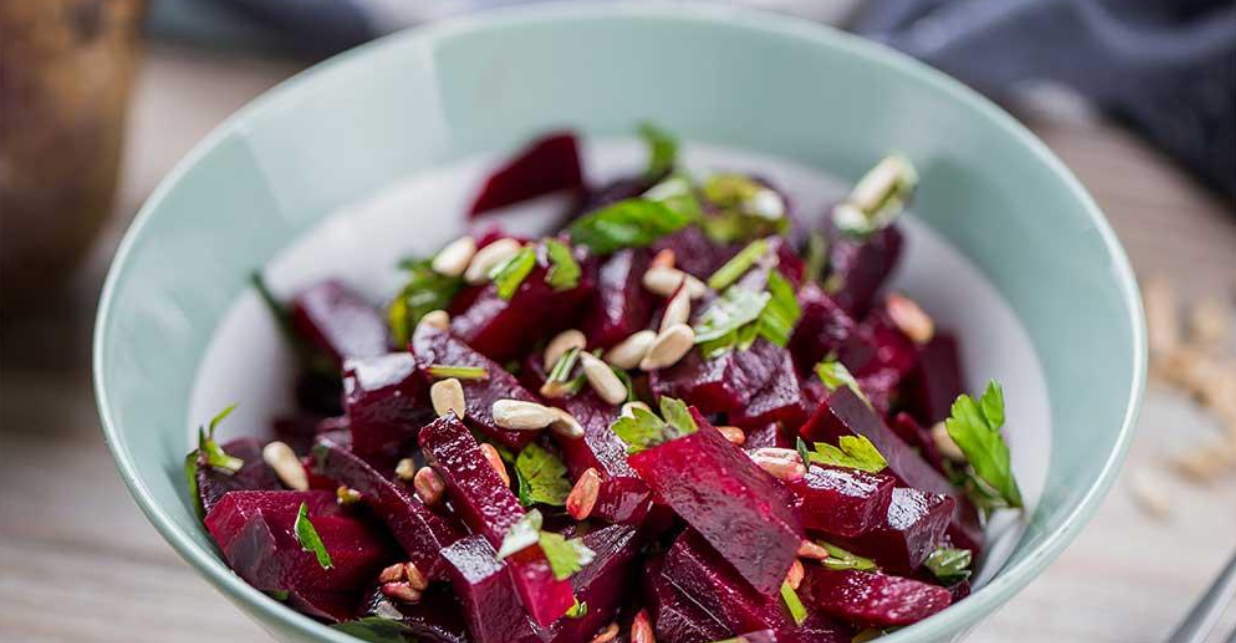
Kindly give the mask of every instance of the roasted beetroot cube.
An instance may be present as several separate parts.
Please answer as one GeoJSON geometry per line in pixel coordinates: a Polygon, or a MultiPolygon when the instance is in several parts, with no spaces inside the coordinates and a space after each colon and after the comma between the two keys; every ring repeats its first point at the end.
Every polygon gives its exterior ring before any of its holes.
{"type": "Polygon", "coordinates": [[[794,438],[797,434],[797,430],[790,431],[779,422],[772,422],[747,431],[745,441],[742,446],[744,450],[751,451],[766,447],[787,448],[792,448],[796,445],[794,438]]]}
{"type": "Polygon", "coordinates": [[[360,615],[357,592],[333,592],[313,590],[294,591],[289,589],[285,603],[290,607],[300,612],[319,620],[334,623],[357,619],[360,615]]]}
{"type": "Polygon", "coordinates": [[[833,298],[847,313],[857,318],[865,317],[879,290],[896,265],[903,245],[903,238],[896,226],[889,226],[862,239],[841,233],[829,225],[830,242],[829,247],[829,278],[840,285],[832,294],[833,298]]]}
{"type": "Polygon", "coordinates": [[[414,444],[418,428],[432,417],[432,410],[423,400],[423,380],[418,373],[414,358],[408,352],[397,352],[374,357],[347,360],[344,365],[344,380],[345,409],[353,436],[353,449],[362,454],[397,453],[403,446],[414,444]]]}
{"type": "Polygon", "coordinates": [[[588,612],[580,618],[562,617],[550,628],[552,643],[571,643],[590,640],[598,631],[614,620],[625,599],[630,596],[636,569],[636,559],[643,540],[634,526],[612,525],[583,535],[583,544],[596,553],[596,558],[570,579],[577,599],[588,605],[588,612]]]}
{"type": "Polygon", "coordinates": [[[847,537],[857,536],[882,523],[887,515],[896,481],[892,476],[870,473],[854,469],[823,466],[812,463],[803,479],[789,483],[789,486],[802,501],[803,522],[807,529],[831,535],[847,537]]]}
{"type": "Polygon", "coordinates": [[[699,431],[662,444],[632,456],[629,463],[652,488],[657,498],[672,509],[697,531],[760,593],[773,595],[780,586],[804,537],[801,519],[797,513],[793,494],[780,482],[754,463],[747,454],[724,438],[696,410],[692,409],[699,431]]]}
{"type": "Polygon", "coordinates": [[[448,584],[433,584],[422,595],[421,599],[414,604],[386,597],[378,587],[372,590],[366,600],[366,615],[389,619],[397,619],[406,629],[406,633],[414,637],[416,641],[426,643],[470,643],[462,605],[448,584]]]}
{"type": "Polygon", "coordinates": [[[422,372],[433,364],[480,367],[486,370],[489,378],[482,380],[461,380],[466,402],[466,417],[469,424],[503,445],[517,450],[521,449],[534,439],[535,433],[527,431],[511,431],[497,426],[492,416],[492,405],[496,400],[507,399],[537,402],[538,398],[523,388],[515,377],[499,365],[470,347],[446,331],[435,328],[427,324],[420,324],[413,335],[412,351],[422,372]]]}
{"type": "Polygon", "coordinates": [[[588,468],[594,468],[603,477],[593,516],[614,523],[639,523],[647,513],[650,493],[647,486],[628,463],[625,444],[609,427],[618,417],[619,408],[604,402],[591,390],[585,390],[574,396],[558,400],[559,405],[579,421],[584,430],[583,438],[559,440],[565,463],[576,480],[588,468]]]}
{"type": "Polygon", "coordinates": [[[660,643],[711,643],[730,636],[732,631],[714,618],[693,601],[687,598],[671,583],[662,574],[663,558],[654,558],[645,565],[642,576],[643,597],[653,621],[656,641],[660,643]]]}
{"type": "Polygon", "coordinates": [[[207,525],[220,533],[216,537],[231,568],[254,587],[264,590],[347,592],[362,589],[395,554],[387,536],[361,520],[329,510],[313,514],[313,507],[322,507],[324,492],[242,492],[230,493],[215,509],[221,513],[217,522],[207,518],[207,525]],[[294,527],[301,502],[309,508],[309,517],[332,561],[332,567],[324,569],[312,552],[306,551],[297,538],[294,527]],[[276,502],[267,497],[241,496],[234,509],[227,506],[231,494],[288,494],[288,501],[276,502]],[[237,514],[248,514],[243,527],[228,539],[225,532],[233,523],[237,514]]]}
{"type": "Polygon", "coordinates": [[[701,279],[706,279],[742,249],[744,245],[736,244],[723,244],[715,242],[698,226],[692,225],[657,240],[652,247],[654,253],[664,249],[672,250],[675,255],[675,266],[701,279]]]}
{"type": "Polygon", "coordinates": [[[938,332],[927,344],[921,347],[914,368],[906,377],[903,389],[906,407],[913,416],[925,426],[931,426],[948,418],[951,412],[951,406],[960,394],[964,393],[964,381],[956,337],[938,332]]]}
{"type": "Polygon", "coordinates": [[[318,432],[318,427],[323,418],[317,414],[305,413],[300,413],[277,417],[272,424],[272,428],[275,438],[287,444],[297,453],[306,453],[311,447],[314,439],[318,432]]]}
{"type": "Polygon", "coordinates": [[[815,412],[800,430],[803,437],[809,440],[835,443],[842,435],[861,435],[869,439],[889,463],[886,472],[896,477],[899,483],[935,494],[942,494],[954,499],[955,512],[949,531],[950,536],[958,547],[969,549],[977,555],[982,551],[982,530],[976,510],[963,494],[906,443],[887,427],[881,418],[847,387],[840,387],[818,406],[815,412]]]}
{"type": "Polygon", "coordinates": [[[326,516],[341,513],[333,493],[312,492],[240,490],[230,492],[214,505],[205,518],[204,524],[221,550],[225,550],[248,522],[264,511],[275,511],[298,510],[301,503],[306,503],[310,516],[326,516]]]}
{"type": "Polygon", "coordinates": [[[665,556],[662,574],[680,591],[732,631],[749,631],[783,626],[792,623],[778,591],[785,575],[781,573],[771,594],[756,592],[696,531],[688,530],[679,536],[665,556]]]}
{"type": "MultiPolygon", "coordinates": [[[[421,432],[420,444],[431,464],[445,482],[453,507],[473,532],[484,536],[496,550],[512,527],[525,516],[525,511],[514,494],[487,461],[474,437],[452,413],[425,427],[421,432]]],[[[507,559],[515,587],[533,620],[541,626],[547,626],[567,611],[575,603],[570,583],[555,579],[539,547],[533,546],[507,559]]]]}
{"type": "Polygon", "coordinates": [[[911,625],[948,607],[952,601],[948,589],[911,579],[853,570],[834,571],[821,566],[810,565],[799,593],[804,602],[833,617],[866,626],[886,627],[911,625]]]}
{"type": "Polygon", "coordinates": [[[944,542],[945,536],[954,508],[954,500],[948,496],[921,491],[917,489],[899,487],[894,490],[885,521],[880,525],[855,538],[835,539],[838,544],[864,556],[872,558],[882,567],[891,573],[908,575],[918,568],[927,557],[944,542]]]}
{"type": "Polygon", "coordinates": [[[387,326],[378,310],[338,280],[328,280],[316,284],[300,292],[292,301],[292,321],[297,333],[334,359],[340,366],[345,359],[378,356],[387,352],[389,345],[387,326]]]}
{"type": "Polygon", "coordinates": [[[474,643],[529,643],[542,640],[534,633],[533,627],[521,603],[505,564],[496,558],[496,551],[483,536],[476,534],[462,539],[443,550],[442,555],[456,595],[462,604],[465,618],[474,643]]]}
{"type": "Polygon", "coordinates": [[[443,573],[439,551],[462,537],[463,532],[452,517],[437,514],[424,505],[411,489],[401,484],[393,482],[348,449],[330,440],[329,435],[322,435],[313,450],[316,465],[315,471],[360,493],[362,502],[383,521],[402,547],[410,561],[432,578],[441,578],[443,573]]]}
{"type": "Polygon", "coordinates": [[[475,217],[488,211],[508,206],[526,200],[561,190],[575,190],[583,188],[583,179],[577,144],[574,134],[564,131],[548,133],[533,141],[489,175],[469,210],[469,217],[475,217]]]}
{"type": "Polygon", "coordinates": [[[965,579],[948,588],[951,598],[951,603],[954,604],[969,596],[972,588],[970,580],[965,579]]]}
{"type": "Polygon", "coordinates": [[[912,417],[907,413],[901,412],[894,417],[890,427],[901,439],[914,448],[938,471],[944,473],[944,466],[943,457],[931,434],[930,430],[922,426],[912,417]]]}
{"type": "Polygon", "coordinates": [[[590,305],[582,326],[590,346],[607,348],[618,343],[634,333],[647,327],[652,315],[653,302],[651,294],[643,287],[642,278],[649,265],[649,252],[644,249],[625,249],[617,252],[605,260],[599,267],[595,299],[590,305]]]}
{"type": "Polygon", "coordinates": [[[829,354],[842,354],[857,332],[857,322],[815,284],[807,284],[798,293],[801,315],[792,335],[790,347],[797,365],[802,372],[807,372],[829,354]]]}
{"type": "Polygon", "coordinates": [[[710,359],[705,358],[699,350],[692,350],[674,366],[651,372],[649,381],[652,391],[658,397],[668,396],[679,399],[698,408],[705,413],[719,413],[745,405],[753,391],[737,367],[735,361],[735,350],[710,359]]]}
{"type": "Polygon", "coordinates": [[[216,504],[229,492],[240,490],[261,490],[276,491],[284,488],[272,470],[264,461],[262,455],[262,445],[254,438],[240,438],[221,445],[224,451],[229,455],[240,459],[244,463],[240,470],[234,473],[217,471],[206,464],[204,456],[198,455],[196,474],[198,493],[205,513],[211,513],[216,504]]]}
{"type": "MultiPolygon", "coordinates": [[[[802,397],[800,383],[789,351],[768,342],[761,340],[752,346],[752,351],[762,351],[770,356],[769,363],[780,363],[764,380],[752,380],[764,383],[745,405],[729,410],[729,423],[742,427],[763,427],[775,421],[796,427],[806,419],[807,413],[802,397]]],[[[749,374],[748,379],[763,373],[749,374]]]]}

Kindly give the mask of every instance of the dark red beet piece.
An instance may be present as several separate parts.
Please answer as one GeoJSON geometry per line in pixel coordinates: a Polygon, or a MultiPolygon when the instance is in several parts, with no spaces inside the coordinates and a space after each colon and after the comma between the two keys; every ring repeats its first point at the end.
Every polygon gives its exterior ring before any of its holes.
{"type": "Polygon", "coordinates": [[[643,249],[625,249],[617,252],[601,264],[598,271],[596,293],[583,321],[582,329],[588,339],[589,346],[607,348],[618,343],[637,331],[645,329],[651,319],[653,299],[641,282],[649,263],[649,252],[643,249]]]}
{"type": "Polygon", "coordinates": [[[839,232],[829,224],[829,279],[839,282],[839,288],[831,294],[841,308],[852,316],[859,318],[865,317],[879,290],[893,270],[899,258],[903,243],[903,237],[895,225],[884,228],[861,240],[839,232]]]}
{"type": "Polygon", "coordinates": [[[250,584],[263,590],[347,592],[363,588],[395,554],[388,537],[365,522],[330,510],[321,510],[314,516],[314,507],[321,507],[330,496],[329,492],[257,492],[239,491],[228,494],[214,510],[220,514],[216,522],[207,517],[207,526],[213,530],[230,567],[250,584]],[[314,554],[304,549],[295,534],[294,525],[301,502],[308,506],[310,519],[332,560],[333,567],[324,570],[314,554]],[[235,521],[236,515],[247,515],[243,527],[228,538],[226,531],[235,521]],[[287,494],[287,500],[272,501],[268,494],[287,494]]]}
{"type": "Polygon", "coordinates": [[[475,217],[486,212],[560,190],[583,188],[583,178],[575,135],[564,130],[547,134],[533,141],[489,175],[469,210],[469,217],[475,217]]]}
{"type": "Polygon", "coordinates": [[[442,578],[440,551],[464,535],[454,519],[437,514],[424,505],[409,487],[391,481],[347,448],[331,440],[329,434],[320,437],[313,450],[316,465],[315,471],[361,493],[361,501],[383,521],[404,550],[409,560],[417,565],[420,570],[432,578],[442,578]]]}
{"type": "Polygon", "coordinates": [[[780,423],[774,422],[746,431],[746,439],[742,446],[744,450],[751,451],[766,447],[787,448],[792,448],[796,445],[794,438],[797,434],[797,430],[790,431],[780,423]]]}
{"type": "Polygon", "coordinates": [[[885,521],[880,525],[855,538],[834,538],[837,544],[862,555],[872,558],[883,568],[892,573],[905,575],[912,574],[932,552],[943,544],[955,504],[952,498],[915,489],[898,487],[894,490],[885,521]]]}
{"type": "Polygon", "coordinates": [[[906,409],[922,424],[929,427],[948,418],[954,401],[964,392],[964,381],[956,337],[938,332],[928,343],[920,348],[915,367],[906,378],[904,388],[906,409]]]}
{"type": "Polygon", "coordinates": [[[799,593],[804,602],[831,616],[861,625],[882,627],[910,625],[941,611],[951,604],[951,596],[948,589],[911,579],[853,570],[835,571],[816,565],[809,565],[799,593]]]}
{"type": "Polygon", "coordinates": [[[711,359],[706,359],[699,350],[692,350],[674,366],[651,372],[649,379],[650,387],[657,397],[673,397],[695,406],[705,413],[720,413],[744,405],[753,391],[736,367],[735,350],[711,359]]]}
{"type": "Polygon", "coordinates": [[[847,387],[841,387],[822,402],[800,431],[803,437],[809,440],[835,443],[842,435],[861,435],[869,439],[889,463],[886,472],[897,478],[899,483],[935,494],[946,495],[955,500],[955,513],[949,531],[950,536],[958,547],[969,549],[978,555],[982,547],[982,530],[977,513],[972,504],[941,474],[884,424],[883,420],[847,387]]]}
{"type": "Polygon", "coordinates": [[[653,621],[656,641],[660,643],[712,643],[732,635],[732,631],[707,613],[694,602],[688,599],[662,575],[662,558],[654,558],[645,565],[642,577],[643,596],[653,621]]]}
{"type": "Polygon", "coordinates": [[[588,605],[587,614],[577,619],[562,617],[550,628],[552,643],[572,643],[589,640],[601,629],[614,620],[625,599],[630,596],[637,555],[643,542],[636,527],[622,525],[614,525],[587,533],[582,539],[584,545],[596,553],[596,558],[570,579],[578,600],[588,605]]]}
{"type": "MultiPolygon", "coordinates": [[[[495,549],[499,547],[512,526],[525,516],[525,512],[518,500],[487,461],[474,437],[452,413],[421,429],[420,443],[430,463],[443,479],[455,510],[474,533],[482,535],[495,549]]],[[[570,583],[555,579],[539,546],[532,546],[507,559],[514,584],[527,610],[537,624],[547,626],[566,612],[575,603],[570,583]]]]}
{"type": "Polygon", "coordinates": [[[377,588],[371,591],[365,603],[367,615],[390,619],[395,617],[419,643],[471,643],[460,603],[447,584],[432,584],[423,594],[419,602],[412,604],[388,598],[377,588]]]}
{"type": "Polygon", "coordinates": [[[653,253],[666,249],[674,251],[676,267],[697,277],[705,280],[744,247],[739,244],[730,245],[715,243],[698,226],[692,225],[657,240],[652,246],[653,253]]]}
{"type": "Polygon", "coordinates": [[[802,373],[809,373],[814,366],[830,354],[842,355],[857,333],[857,323],[830,297],[815,284],[807,284],[798,292],[798,299],[802,314],[791,338],[790,347],[797,365],[802,373]]]}
{"type": "Polygon", "coordinates": [[[287,444],[297,453],[306,453],[311,447],[314,439],[318,432],[318,426],[324,419],[318,415],[304,412],[278,417],[272,422],[272,428],[275,438],[287,444]]]}
{"type": "Polygon", "coordinates": [[[803,479],[789,483],[789,487],[802,501],[802,513],[804,525],[807,529],[831,535],[847,537],[858,536],[885,521],[896,481],[892,476],[868,473],[860,470],[825,466],[812,463],[803,479]]]}
{"type": "Polygon", "coordinates": [[[276,491],[284,488],[272,470],[263,460],[261,443],[252,438],[240,438],[221,445],[224,451],[231,456],[241,459],[244,463],[241,469],[234,473],[216,471],[206,464],[204,456],[199,455],[197,463],[196,478],[199,496],[204,510],[208,515],[215,506],[228,492],[240,490],[263,490],[276,491]]]}
{"type": "Polygon", "coordinates": [[[412,351],[422,372],[432,364],[443,364],[486,368],[489,377],[484,380],[461,380],[466,402],[466,417],[469,424],[503,445],[517,450],[521,449],[534,439],[536,432],[507,430],[497,426],[492,416],[492,404],[499,399],[510,399],[537,402],[538,398],[523,388],[515,377],[499,365],[471,348],[448,332],[422,323],[417,328],[413,336],[412,351]]]}
{"type": "Polygon", "coordinates": [[[350,421],[353,450],[363,454],[396,454],[408,444],[414,444],[418,428],[433,417],[432,409],[423,401],[425,389],[422,378],[417,372],[415,359],[406,351],[367,358],[350,359],[345,362],[343,379],[345,410],[350,421]]]}
{"type": "Polygon", "coordinates": [[[971,582],[967,579],[959,582],[948,588],[951,596],[951,602],[954,604],[969,596],[971,592],[971,582]]]}
{"type": "Polygon", "coordinates": [[[387,326],[379,311],[339,281],[328,280],[316,284],[298,293],[292,301],[292,323],[297,332],[314,346],[325,352],[340,365],[348,358],[371,357],[386,353],[389,346],[387,326]]]}
{"type": "Polygon", "coordinates": [[[695,531],[687,530],[677,538],[665,557],[663,574],[676,588],[732,631],[748,631],[785,626],[792,623],[778,591],[785,575],[781,573],[771,594],[757,592],[695,531]]]}
{"type": "Polygon", "coordinates": [[[770,355],[770,359],[779,359],[780,365],[767,378],[755,394],[751,396],[747,404],[729,410],[729,423],[745,428],[766,426],[770,423],[778,422],[791,426],[798,426],[805,420],[808,413],[802,398],[800,383],[789,352],[771,343],[761,340],[764,351],[770,355]]]}
{"type": "Polygon", "coordinates": [[[928,461],[937,471],[944,472],[943,457],[929,430],[919,424],[907,413],[901,412],[894,417],[890,428],[903,440],[917,450],[924,459],[928,461]]]}
{"type": "Polygon", "coordinates": [[[496,551],[483,536],[476,534],[462,539],[443,550],[442,555],[457,598],[463,604],[464,616],[474,643],[529,643],[542,640],[536,634],[515,590],[505,564],[496,558],[496,551]]]}
{"type": "Polygon", "coordinates": [[[559,440],[565,462],[573,479],[578,479],[588,468],[595,468],[602,478],[597,503],[593,511],[594,517],[613,523],[638,523],[648,514],[650,490],[628,462],[625,443],[610,430],[610,425],[617,419],[619,409],[604,402],[589,388],[574,396],[554,401],[562,408],[576,418],[584,429],[584,436],[579,439],[567,439],[559,440]]]}
{"type": "Polygon", "coordinates": [[[296,511],[301,503],[306,503],[311,516],[337,515],[340,511],[333,494],[317,492],[303,492],[242,490],[230,492],[207,513],[204,524],[221,550],[225,550],[247,522],[259,515],[263,511],[283,511],[289,508],[296,511]]]}
{"type": "Polygon", "coordinates": [[[724,438],[696,410],[692,409],[698,431],[631,456],[630,464],[652,488],[657,498],[672,509],[697,531],[758,591],[765,594],[775,593],[794,559],[804,536],[801,519],[794,508],[794,496],[784,485],[754,463],[747,454],[724,438]]]}
{"type": "Polygon", "coordinates": [[[285,601],[287,605],[297,611],[326,622],[342,622],[358,618],[360,614],[356,592],[326,592],[314,590],[293,591],[289,590],[285,601]]]}

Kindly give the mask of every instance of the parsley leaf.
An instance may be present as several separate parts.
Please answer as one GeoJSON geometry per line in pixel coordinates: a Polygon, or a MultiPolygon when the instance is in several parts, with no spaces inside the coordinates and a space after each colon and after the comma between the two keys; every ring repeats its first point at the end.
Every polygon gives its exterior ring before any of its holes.
{"type": "Polygon", "coordinates": [[[376,616],[371,616],[330,625],[332,629],[346,633],[368,643],[406,643],[411,640],[415,633],[412,628],[400,621],[376,616]]]}
{"type": "Polygon", "coordinates": [[[497,553],[497,558],[501,560],[538,543],[540,531],[543,523],[543,517],[539,510],[534,509],[529,511],[516,523],[511,527],[505,536],[497,553]]]}
{"type": "Polygon", "coordinates": [[[539,510],[533,509],[525,514],[507,533],[498,552],[498,558],[501,560],[534,545],[540,546],[557,580],[565,580],[580,570],[595,558],[595,552],[584,546],[581,539],[568,539],[557,533],[542,531],[543,517],[539,510]]]}
{"type": "Polygon", "coordinates": [[[554,239],[546,239],[544,243],[550,264],[546,277],[546,282],[556,291],[563,291],[572,289],[578,286],[581,273],[581,268],[573,255],[570,247],[561,241],[554,239]]]}
{"type": "Polygon", "coordinates": [[[769,243],[764,238],[752,242],[718,269],[708,280],[708,286],[715,290],[720,291],[731,285],[758,262],[757,261],[767,253],[769,243]]]}
{"type": "Polygon", "coordinates": [[[660,405],[665,421],[648,411],[638,408],[632,409],[632,417],[622,416],[612,425],[611,430],[626,443],[628,454],[634,454],[697,431],[698,427],[685,404],[679,400],[666,396],[661,398],[660,405]]]}
{"type": "Polygon", "coordinates": [[[839,437],[839,447],[822,442],[814,443],[815,450],[809,454],[810,462],[826,465],[850,468],[877,474],[888,466],[885,459],[875,446],[865,436],[857,435],[839,437]]]}
{"type": "Polygon", "coordinates": [[[780,592],[783,600],[793,620],[796,625],[802,625],[808,616],[808,612],[793,588],[788,582],[783,582],[780,592]]]}
{"type": "Polygon", "coordinates": [[[679,173],[668,177],[648,190],[641,196],[645,199],[663,204],[673,211],[685,217],[692,222],[700,220],[702,216],[702,210],[693,184],[689,178],[679,173]]]}
{"type": "Polygon", "coordinates": [[[409,272],[408,280],[400,292],[388,306],[387,314],[388,324],[394,338],[399,345],[406,345],[420,319],[427,313],[435,310],[448,308],[451,301],[464,285],[463,277],[452,277],[441,275],[432,269],[432,258],[421,260],[405,260],[400,267],[409,272]]]}
{"type": "Polygon", "coordinates": [[[489,378],[488,370],[484,367],[443,364],[430,364],[425,371],[432,377],[441,379],[450,378],[455,378],[463,380],[485,380],[489,378]]]}
{"type": "Polygon", "coordinates": [[[645,178],[654,179],[672,171],[676,161],[678,142],[672,135],[649,122],[644,122],[639,125],[639,133],[647,145],[649,154],[648,166],[645,172],[645,178]]]}
{"type": "Polygon", "coordinates": [[[296,538],[304,551],[314,554],[321,569],[332,569],[333,565],[330,555],[311,521],[309,517],[307,504],[302,502],[295,520],[293,529],[296,538]]]}
{"type": "Polygon", "coordinates": [[[516,458],[515,467],[519,483],[519,498],[524,507],[537,503],[555,506],[564,506],[567,497],[571,493],[573,486],[567,477],[567,468],[556,455],[535,443],[530,443],[516,458]]]}
{"type": "Polygon", "coordinates": [[[862,571],[873,571],[879,569],[873,560],[854,554],[846,550],[826,542],[821,541],[818,543],[829,552],[829,557],[821,563],[826,567],[835,571],[853,570],[862,571]]]}
{"type": "Polygon", "coordinates": [[[827,359],[816,365],[815,372],[830,393],[836,391],[839,387],[844,386],[850,389],[870,407],[871,403],[860,387],[856,379],[842,363],[834,359],[827,359]]]}
{"type": "Polygon", "coordinates": [[[787,346],[795,325],[801,316],[801,311],[792,285],[776,270],[772,270],[768,277],[768,292],[772,296],[760,315],[758,333],[769,341],[782,347],[787,346]]]}
{"type": "Polygon", "coordinates": [[[749,289],[737,286],[731,286],[705,310],[695,328],[695,340],[698,345],[724,338],[736,332],[741,327],[756,321],[771,298],[771,294],[766,292],[755,292],[749,289]]]}
{"type": "Polygon", "coordinates": [[[941,547],[932,552],[923,563],[936,577],[944,585],[949,586],[966,579],[971,575],[970,567],[972,562],[972,554],[969,550],[941,547]]]}
{"type": "Polygon", "coordinates": [[[489,276],[496,286],[498,296],[504,300],[510,300],[516,293],[519,287],[536,266],[536,257],[535,248],[531,246],[525,246],[515,254],[492,269],[489,276]]]}
{"type": "Polygon", "coordinates": [[[977,401],[965,394],[960,395],[952,406],[951,415],[946,421],[947,431],[965,455],[976,482],[987,486],[995,495],[994,500],[1000,501],[1007,507],[1020,508],[1024,505],[1021,493],[1012,472],[1009,449],[1000,432],[1005,419],[1003,395],[1000,385],[992,380],[981,399],[977,401]]]}
{"type": "Polygon", "coordinates": [[[229,475],[236,473],[244,466],[244,461],[226,453],[214,438],[216,427],[236,408],[237,404],[232,404],[216,415],[209,424],[209,428],[199,427],[199,440],[198,453],[203,458],[206,465],[219,472],[229,475]]]}
{"type": "Polygon", "coordinates": [[[636,198],[618,202],[577,219],[570,227],[570,234],[573,242],[587,246],[596,254],[605,255],[626,247],[643,247],[651,244],[661,237],[677,231],[692,222],[692,217],[674,210],[665,203],[643,198],[636,198]]]}

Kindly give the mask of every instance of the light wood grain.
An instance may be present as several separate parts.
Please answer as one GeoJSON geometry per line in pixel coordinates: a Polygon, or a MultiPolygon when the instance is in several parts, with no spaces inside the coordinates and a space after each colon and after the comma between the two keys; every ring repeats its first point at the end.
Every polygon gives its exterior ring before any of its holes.
{"type": "MultiPolygon", "coordinates": [[[[119,216],[74,285],[18,319],[6,315],[0,334],[0,574],[0,640],[33,643],[168,641],[267,641],[267,636],[194,574],[155,533],[126,494],[100,436],[89,379],[89,338],[99,282],[123,225],[162,176],[210,128],[256,94],[295,71],[291,64],[157,48],[150,53],[133,106],[119,216]]],[[[1230,477],[1214,488],[1199,488],[1163,475],[1174,508],[1166,521],[1156,521],[1138,509],[1122,480],[1082,536],[1053,567],[974,634],[975,642],[1076,643],[1151,643],[1163,637],[1236,546],[1236,481],[1230,477]]],[[[1085,182],[1110,217],[1139,274],[1163,273],[1179,282],[1187,294],[1236,290],[1236,218],[1228,205],[1207,194],[1155,152],[1111,125],[1086,121],[1037,120],[1030,124],[1085,182]]],[[[1188,437],[1214,428],[1190,404],[1168,392],[1153,388],[1127,470],[1162,472],[1164,454],[1188,437]]]]}

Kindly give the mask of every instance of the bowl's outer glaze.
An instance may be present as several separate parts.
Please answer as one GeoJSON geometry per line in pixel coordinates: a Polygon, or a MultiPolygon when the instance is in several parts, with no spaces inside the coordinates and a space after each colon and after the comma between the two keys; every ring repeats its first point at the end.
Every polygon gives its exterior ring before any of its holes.
{"type": "Polygon", "coordinates": [[[168,177],[146,204],[121,245],[102,294],[94,347],[94,377],[105,434],[122,474],[142,509],[172,546],[218,589],[282,641],[354,641],[280,605],[240,580],[222,563],[187,501],[181,468],[186,410],[194,375],[213,330],[254,269],[331,211],[420,169],[517,144],[531,133],[566,124],[592,135],[624,135],[638,119],[650,118],[682,137],[775,154],[853,179],[891,148],[906,152],[923,174],[915,212],[981,268],[1010,303],[1031,336],[1047,377],[1055,432],[1047,486],[1022,541],[1001,574],[967,600],[927,621],[886,638],[891,643],[957,640],[1043,570],[1078,533],[1112,483],[1129,443],[1145,380],[1144,320],[1132,271],[1108,224],[1081,186],[1051,153],[1008,115],[947,77],[885,49],[813,24],[749,11],[700,6],[595,6],[543,5],[451,20],[368,44],[297,76],[239,113],[202,142],[168,177]]]}

